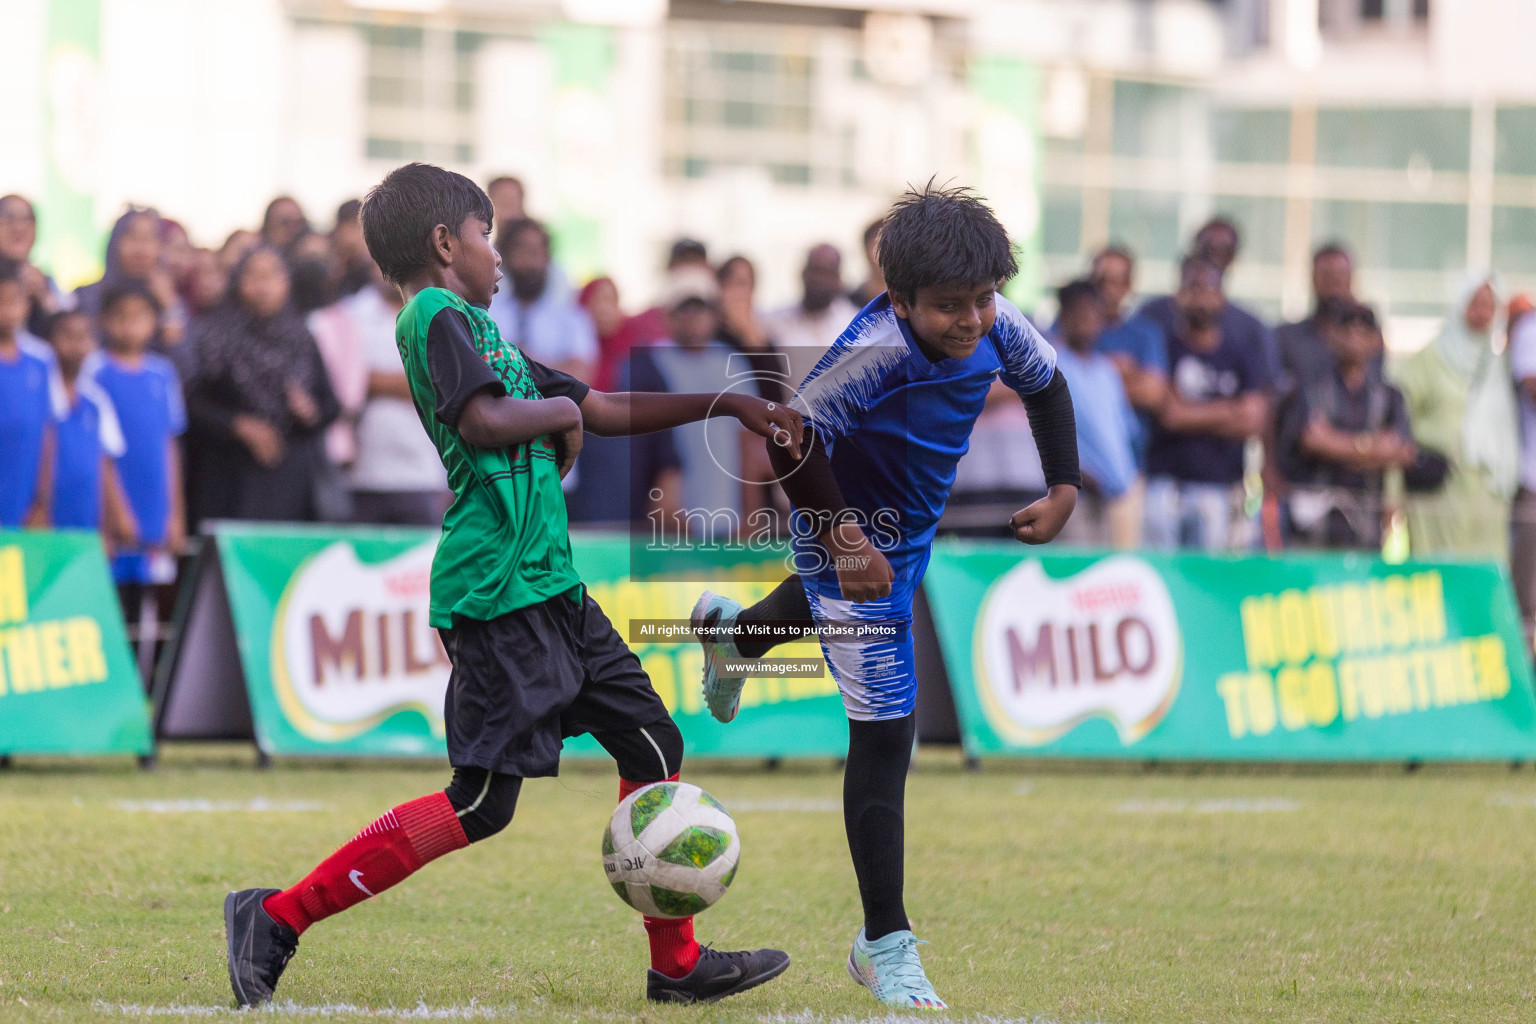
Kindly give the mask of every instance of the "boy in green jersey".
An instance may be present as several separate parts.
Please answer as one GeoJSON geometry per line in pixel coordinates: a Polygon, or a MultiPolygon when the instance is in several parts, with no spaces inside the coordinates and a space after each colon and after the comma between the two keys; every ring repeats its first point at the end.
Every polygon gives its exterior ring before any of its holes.
{"type": "MultiPolygon", "coordinates": [[[[486,311],[501,275],[499,256],[491,245],[492,203],[464,176],[419,163],[396,169],[368,194],[360,215],[371,256],[407,300],[397,319],[397,339],[413,402],[442,459],[456,498],[446,514],[431,574],[431,623],[439,630],[453,667],[444,704],[447,745],[454,774],[448,788],[390,809],[290,889],[251,889],[230,893],[224,902],[231,985],[242,1006],[268,1001],[305,928],[399,882],[429,861],[501,831],[510,822],[523,779],[556,775],[563,737],[590,733],[618,762],[621,799],[645,784],[678,778],[683,740],[641,666],[584,588],[572,564],[561,480],[578,454],[584,429],[610,436],[662,430],[713,415],[734,415],[748,428],[799,453],[802,419],[784,406],[746,395],[605,394],[528,359],[501,337],[486,311]]],[[[754,987],[784,972],[790,960],[781,950],[721,952],[697,944],[690,918],[644,918],[652,953],[646,993],[651,1001],[708,1002],[754,987]]]]}

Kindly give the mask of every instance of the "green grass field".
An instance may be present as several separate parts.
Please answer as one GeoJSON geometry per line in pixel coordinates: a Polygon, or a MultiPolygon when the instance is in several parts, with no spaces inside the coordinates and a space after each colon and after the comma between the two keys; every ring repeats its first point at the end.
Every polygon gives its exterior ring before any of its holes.
{"type": "MultiPolygon", "coordinates": [[[[968,774],[950,752],[925,752],[908,786],[908,900],[932,979],[954,1008],[938,1019],[1088,1022],[1536,1021],[1536,774],[1502,769],[1162,771],[994,766],[968,774]]],[[[651,1008],[643,999],[644,940],[638,919],[604,885],[598,842],[616,793],[611,767],[571,765],[562,778],[529,784],[509,832],[434,864],[399,887],[308,932],[279,990],[282,1019],[500,1019],[530,1021],[736,1021],[801,1024],[886,1017],[845,974],[842,963],[859,918],[838,808],[841,774],[829,767],[702,766],[688,775],[733,808],[745,842],[742,868],[727,899],[698,920],[700,937],[725,946],[780,944],[796,961],[779,981],[712,1008],[651,1008]]],[[[443,784],[441,768],[287,764],[256,772],[247,751],[172,750],[153,774],[119,764],[23,761],[0,777],[0,1022],[223,1018],[229,1005],[220,904],[228,888],[288,884],[384,808],[443,784]]]]}

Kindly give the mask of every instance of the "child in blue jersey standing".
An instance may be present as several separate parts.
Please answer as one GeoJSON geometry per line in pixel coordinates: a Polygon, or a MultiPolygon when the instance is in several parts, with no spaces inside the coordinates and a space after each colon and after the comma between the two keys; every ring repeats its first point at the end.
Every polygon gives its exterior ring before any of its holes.
{"type": "Polygon", "coordinates": [[[884,220],[877,257],[888,291],[866,305],[809,374],[792,402],[807,421],[803,458],[797,463],[784,445],[769,444],[770,459],[800,523],[815,522],[814,530],[795,530],[794,575],[751,609],[706,591],[692,612],[695,629],[705,649],[705,700],[717,720],[733,720],[745,676],[726,674],[726,663],[759,657],[790,634],[832,622],[861,631],[853,640],[821,639],[826,660],[843,696],[851,734],[844,786],[845,824],[865,917],[846,964],[852,977],[888,1005],[945,1009],[921,967],[903,895],[904,790],[915,734],[913,714],[917,688],[911,631],[913,603],[956,470],[994,378],[1018,392],[1027,409],[1049,489],[1048,495],[1014,514],[1009,525],[1021,543],[1042,544],[1056,537],[1074,508],[1080,482],[1072,401],[1052,349],[998,289],[1018,271],[1013,246],[990,210],[968,190],[929,187],[905,194],[884,220]],[[764,626],[781,630],[777,639],[755,639],[764,626]]]}
{"type": "Polygon", "coordinates": [[[175,568],[170,557],[180,552],[185,537],[179,436],[185,431],[187,420],[179,377],[171,361],[148,350],[159,329],[161,310],[157,297],[144,285],[129,281],[109,288],[102,297],[101,327],[106,349],[95,365],[94,380],[116,405],[126,446],[115,462],[127,503],[138,526],[138,543],[118,553],[113,563],[114,578],[124,590],[126,604],[132,609],[135,587],[169,582],[175,568]]]}
{"type": "Polygon", "coordinates": [[[49,526],[54,436],[50,387],[51,365],[47,360],[21,346],[21,338],[29,307],[28,294],[21,275],[22,265],[0,257],[0,528],[41,527],[49,526]]]}
{"type": "Polygon", "coordinates": [[[113,402],[83,370],[97,349],[90,317],[77,310],[56,314],[47,326],[47,339],[53,351],[63,395],[63,408],[56,414],[50,522],[54,528],[103,530],[120,543],[133,543],[137,533],[122,497],[113,460],[123,454],[123,438],[113,402]]]}

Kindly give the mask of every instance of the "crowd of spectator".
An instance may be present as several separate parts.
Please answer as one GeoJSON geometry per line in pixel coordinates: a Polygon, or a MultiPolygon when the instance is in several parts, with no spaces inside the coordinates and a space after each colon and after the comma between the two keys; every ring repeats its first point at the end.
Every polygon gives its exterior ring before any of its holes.
{"type": "MultiPolygon", "coordinates": [[[[1303,320],[1271,326],[1226,295],[1225,281],[1241,250],[1237,225],[1217,217],[1196,232],[1172,294],[1147,298],[1133,311],[1135,256],[1119,246],[1099,251],[1084,277],[1059,287],[1053,318],[1040,321],[1074,394],[1085,487],[1063,539],[1098,546],[1211,552],[1325,548],[1376,551],[1393,556],[1490,558],[1509,565],[1528,630],[1536,615],[1536,321],[1529,296],[1504,296],[1497,275],[1476,270],[1463,276],[1435,339],[1418,351],[1389,358],[1376,311],[1356,294],[1351,253],[1340,243],[1324,244],[1313,253],[1312,310],[1303,320]]],[[[997,388],[957,474],[949,521],[960,529],[1001,534],[998,516],[1044,493],[1044,477],[1029,447],[1023,411],[997,388]]]]}
{"type": "MultiPolygon", "coordinates": [[[[219,518],[436,525],[448,499],[442,467],[417,421],[393,338],[401,298],[368,257],[352,200],[319,228],[292,197],[273,199],[258,229],[234,231],[217,250],[195,247],[182,226],[151,209],[128,209],[110,231],[101,278],[65,294],[32,260],[38,211],[21,195],[0,197],[0,525],[99,529],[125,590],[169,581],[187,537],[219,518]]],[[[1497,276],[1472,272],[1460,285],[1436,340],[1414,354],[1387,359],[1377,314],[1356,295],[1349,249],[1327,243],[1313,256],[1313,309],[1305,319],[1272,327],[1225,294],[1229,270],[1242,254],[1238,226],[1218,217],[1196,232],[1172,294],[1135,300],[1135,255],[1120,246],[1099,251],[1081,278],[1060,286],[1051,316],[1040,321],[1074,394],[1085,488],[1064,540],[1094,546],[1221,551],[1330,547],[1509,560],[1526,616],[1536,613],[1536,321],[1527,298],[1503,296],[1497,276]]],[[[798,301],[777,310],[759,308],[755,265],[739,254],[715,264],[704,242],[681,238],[667,254],[665,284],[656,305],[629,313],[612,278],[574,283],[555,259],[550,231],[526,212],[522,183],[505,176],[489,183],[506,277],[489,311],[503,335],[531,358],[607,390],[721,392],[735,388],[786,398],[862,305],[881,295],[877,222],[864,233],[865,278],[850,284],[839,248],[821,243],[804,254],[798,301]]],[[[689,520],[699,509],[740,531],[760,509],[785,509],[760,445],[729,418],[714,418],[654,436],[589,440],[565,485],[572,521],[606,524],[689,520]]],[[[988,533],[1045,487],[1021,402],[997,384],[958,469],[945,527],[988,533]]]]}

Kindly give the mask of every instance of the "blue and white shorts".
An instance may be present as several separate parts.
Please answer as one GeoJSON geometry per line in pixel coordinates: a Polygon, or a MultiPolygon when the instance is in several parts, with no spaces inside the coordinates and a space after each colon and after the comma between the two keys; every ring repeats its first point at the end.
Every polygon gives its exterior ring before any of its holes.
{"type": "Polygon", "coordinates": [[[913,714],[916,700],[917,680],[911,627],[913,601],[919,583],[903,581],[894,582],[890,596],[858,604],[838,596],[835,584],[823,588],[814,577],[802,577],[813,619],[823,628],[820,644],[830,670],[839,687],[849,719],[862,721],[889,720],[913,714]],[[841,635],[828,635],[827,627],[835,627],[841,635]]]}

